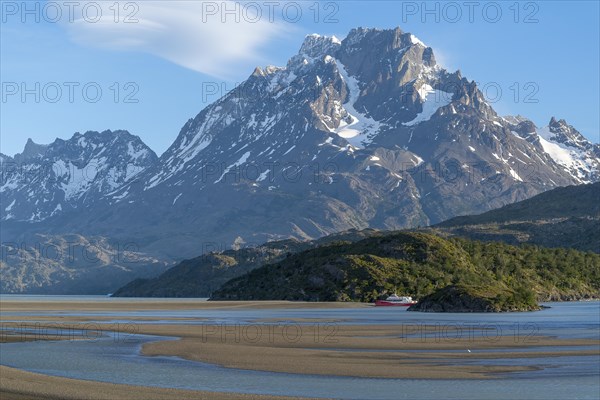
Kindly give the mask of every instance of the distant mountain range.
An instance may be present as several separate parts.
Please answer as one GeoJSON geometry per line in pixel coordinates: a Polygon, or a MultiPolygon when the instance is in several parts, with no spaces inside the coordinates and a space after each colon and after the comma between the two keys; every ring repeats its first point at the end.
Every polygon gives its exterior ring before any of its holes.
{"type": "MultiPolygon", "coordinates": [[[[11,157],[1,154],[2,181],[0,185],[3,253],[14,254],[14,244],[27,254],[48,246],[55,239],[75,234],[109,252],[115,250],[105,244],[132,245],[141,262],[123,268],[134,270],[152,260],[151,265],[166,265],[204,253],[209,249],[225,249],[287,238],[307,240],[350,229],[402,229],[435,224],[455,216],[480,213],[518,201],[556,187],[599,181],[600,145],[591,143],[563,120],[552,119],[547,127],[537,127],[524,117],[500,117],[485,100],[477,85],[457,72],[449,72],[437,64],[432,50],[411,34],[396,30],[353,28],[344,40],[309,34],[298,52],[282,67],[257,68],[245,82],[186,122],[174,143],[158,158],[139,138],[124,131],[88,132],[44,146],[29,141],[22,153],[11,157]]],[[[35,269],[24,257],[2,257],[2,291],[52,290],[62,279],[54,278],[59,265],[47,262],[42,254],[35,269]],[[18,272],[28,267],[39,279],[23,282],[18,272]]],[[[66,268],[81,269],[79,261],[73,261],[66,268]]],[[[70,288],[77,290],[76,278],[70,288]]]]}
{"type": "Polygon", "coordinates": [[[17,154],[12,158],[3,155],[1,159],[2,166],[1,207],[3,221],[17,221],[29,223],[39,223],[59,216],[68,215],[80,209],[90,209],[104,202],[105,197],[119,188],[134,181],[137,175],[158,162],[156,154],[137,137],[125,131],[117,131],[93,132],[78,133],[68,140],[58,139],[50,145],[40,145],[28,140],[22,153],[17,154]]]}

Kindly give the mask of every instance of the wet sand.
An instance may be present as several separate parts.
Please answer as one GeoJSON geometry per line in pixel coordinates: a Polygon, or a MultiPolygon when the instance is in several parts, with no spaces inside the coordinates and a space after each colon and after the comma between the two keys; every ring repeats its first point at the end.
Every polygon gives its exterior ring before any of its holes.
{"type": "MultiPolygon", "coordinates": [[[[231,368],[276,372],[323,375],[390,378],[451,379],[494,379],[501,373],[536,370],[535,366],[520,366],[517,359],[563,356],[600,356],[600,343],[596,340],[573,339],[565,340],[542,336],[516,338],[512,335],[494,336],[486,329],[474,329],[465,334],[454,327],[440,328],[433,325],[421,326],[377,325],[343,325],[334,322],[312,323],[305,325],[293,323],[261,323],[246,325],[182,325],[173,320],[173,324],[132,324],[120,325],[122,335],[131,333],[175,337],[181,339],[160,341],[144,344],[142,354],[149,356],[175,356],[194,361],[200,361],[231,368]],[[515,358],[515,366],[497,366],[484,360],[515,358]],[[474,360],[480,360],[479,365],[465,365],[474,360]],[[533,351],[521,351],[533,346],[540,348],[533,351]],[[579,349],[572,346],[587,346],[579,349]],[[560,348],[570,346],[565,350],[560,348]]],[[[89,338],[96,338],[104,331],[115,331],[116,325],[97,322],[89,338]]],[[[22,323],[21,328],[55,328],[56,324],[34,324],[22,323]]],[[[70,323],[63,325],[66,329],[82,329],[91,325],[70,323]]]]}
{"type": "Polygon", "coordinates": [[[238,326],[208,325],[202,327],[145,325],[140,327],[141,332],[156,335],[170,334],[182,339],[174,341],[163,341],[144,344],[142,352],[146,355],[175,355],[186,359],[205,362],[234,368],[278,372],[324,375],[388,378],[449,379],[485,379],[494,378],[500,373],[534,370],[538,367],[511,366],[477,365],[463,365],[463,361],[515,358],[515,365],[518,358],[547,357],[562,355],[600,355],[599,342],[592,340],[561,340],[540,336],[515,341],[513,335],[490,339],[475,333],[473,337],[456,338],[458,332],[448,334],[448,338],[422,337],[405,337],[405,333],[412,333],[421,328],[413,326],[343,325],[267,325],[238,326]],[[595,349],[588,349],[561,351],[555,346],[596,346],[595,349]],[[548,350],[521,352],[517,350],[533,346],[548,350]],[[491,349],[508,349],[502,352],[492,352],[491,349]]]}
{"type": "Polygon", "coordinates": [[[3,366],[0,366],[0,400],[30,400],[34,399],[43,400],[105,400],[109,399],[122,400],[227,400],[283,400],[300,399],[289,397],[264,396],[209,392],[169,389],[114,384],[90,381],[79,380],[50,376],[23,371],[3,366]]]}
{"type": "MultiPolygon", "coordinates": [[[[392,378],[445,379],[497,379],[500,373],[535,370],[540,367],[519,365],[520,358],[589,355],[600,356],[600,341],[577,339],[564,340],[545,336],[514,337],[509,331],[503,337],[488,328],[475,328],[464,333],[453,326],[441,327],[433,325],[351,325],[343,319],[296,318],[284,319],[261,319],[250,325],[223,324],[185,325],[191,320],[203,321],[203,318],[127,317],[131,322],[124,332],[181,338],[144,344],[142,354],[149,356],[174,356],[238,369],[322,375],[392,378]],[[515,359],[514,365],[503,366],[493,365],[493,359],[515,359]],[[579,349],[561,349],[562,346],[586,346],[579,349]],[[533,351],[521,351],[533,346],[540,348],[533,351]],[[148,323],[135,324],[142,319],[148,323]],[[477,360],[477,365],[468,364],[477,360]]],[[[48,316],[43,313],[99,311],[114,312],[145,310],[225,309],[273,309],[370,307],[370,305],[350,303],[229,302],[211,302],[182,300],[163,302],[146,301],[135,303],[130,301],[69,303],[65,302],[1,302],[0,311],[39,312],[41,314],[22,317],[2,315],[2,320],[21,320],[21,327],[54,328],[58,325],[75,328],[89,328],[92,319],[94,330],[115,330],[115,325],[107,322],[121,317],[91,316],[48,316]],[[46,321],[37,324],[30,321],[46,321]]],[[[152,393],[152,398],[203,398],[185,393],[173,395],[173,391],[142,388],[123,388],[123,386],[36,375],[28,377],[25,372],[3,368],[0,389],[3,400],[35,394],[26,390],[37,390],[43,395],[46,385],[35,385],[31,381],[48,382],[47,389],[68,391],[63,395],[54,390],[46,398],[74,398],[83,393],[97,393],[101,386],[108,385],[108,393],[115,398],[147,398],[145,394],[152,393]]],[[[238,395],[210,394],[205,398],[270,398],[266,397],[226,397],[238,395]]]]}

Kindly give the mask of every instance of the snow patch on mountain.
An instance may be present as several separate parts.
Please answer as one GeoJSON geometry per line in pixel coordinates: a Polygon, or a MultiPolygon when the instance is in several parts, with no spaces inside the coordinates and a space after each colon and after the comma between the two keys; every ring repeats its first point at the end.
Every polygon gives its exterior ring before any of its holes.
{"type": "Polygon", "coordinates": [[[337,135],[347,140],[353,146],[357,148],[361,148],[368,144],[381,128],[381,124],[377,121],[361,113],[355,109],[355,105],[360,95],[360,86],[359,82],[356,78],[349,75],[344,66],[339,60],[335,60],[338,69],[344,82],[345,82],[348,88],[349,94],[347,102],[343,105],[348,114],[349,121],[342,120],[339,126],[334,131],[337,135]]]}
{"type": "Polygon", "coordinates": [[[98,173],[97,166],[93,164],[80,168],[73,164],[58,159],[53,166],[54,171],[57,173],[57,177],[61,183],[60,185],[64,193],[66,200],[71,200],[79,198],[86,192],[98,173]]]}
{"type": "Polygon", "coordinates": [[[128,155],[131,160],[138,160],[149,156],[149,152],[146,148],[140,147],[136,148],[131,141],[127,143],[128,149],[128,155]]]}
{"type": "Polygon", "coordinates": [[[5,208],[5,211],[9,212],[12,208],[16,202],[16,200],[13,200],[10,205],[5,208]]]}
{"type": "Polygon", "coordinates": [[[214,182],[215,184],[220,182],[225,176],[228,173],[234,168],[242,165],[247,162],[248,159],[251,153],[252,152],[246,152],[233,164],[229,166],[225,169],[220,177],[214,182]]]}
{"type": "Polygon", "coordinates": [[[411,42],[412,44],[416,44],[420,45],[424,47],[427,47],[424,43],[415,36],[411,34],[410,37],[411,42]]]}
{"type": "Polygon", "coordinates": [[[520,182],[523,182],[523,180],[518,174],[511,166],[509,169],[510,176],[514,179],[520,182]]]}
{"type": "Polygon", "coordinates": [[[598,163],[598,160],[595,160],[579,148],[571,147],[561,143],[557,143],[553,141],[553,133],[546,127],[536,130],[541,145],[545,152],[558,164],[564,167],[576,179],[582,183],[590,183],[587,177],[594,172],[595,167],[598,163]]]}
{"type": "Polygon", "coordinates": [[[417,90],[422,102],[422,112],[417,115],[414,119],[408,122],[403,125],[412,126],[422,122],[427,121],[432,117],[439,108],[450,104],[452,98],[452,94],[441,90],[435,90],[428,84],[424,84],[417,90]]]}
{"type": "Polygon", "coordinates": [[[172,205],[176,205],[175,204],[177,201],[182,195],[182,193],[179,193],[174,199],[172,205]]]}

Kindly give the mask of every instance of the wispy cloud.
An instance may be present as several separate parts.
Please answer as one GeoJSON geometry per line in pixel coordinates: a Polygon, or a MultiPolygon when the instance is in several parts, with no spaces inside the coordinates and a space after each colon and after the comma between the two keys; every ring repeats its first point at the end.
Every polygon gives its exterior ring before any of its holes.
{"type": "Polygon", "coordinates": [[[258,18],[253,9],[245,9],[239,16],[228,14],[222,15],[221,10],[226,2],[229,10],[234,9],[235,5],[234,1],[216,2],[198,1],[138,1],[126,10],[121,9],[116,23],[114,9],[109,9],[113,2],[95,2],[102,6],[102,14],[98,21],[93,24],[89,19],[79,18],[64,25],[71,39],[81,45],[120,51],[139,51],[157,56],[189,69],[220,78],[233,78],[239,71],[240,63],[257,63],[262,61],[261,50],[271,39],[286,32],[288,28],[283,23],[270,21],[266,18],[258,18]],[[129,15],[136,21],[127,23],[123,20],[129,15]],[[214,6],[221,8],[215,11],[214,6]]]}

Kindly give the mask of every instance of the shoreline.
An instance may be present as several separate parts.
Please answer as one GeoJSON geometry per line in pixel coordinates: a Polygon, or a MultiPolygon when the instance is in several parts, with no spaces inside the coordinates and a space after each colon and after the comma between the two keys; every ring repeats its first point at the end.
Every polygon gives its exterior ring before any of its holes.
{"type": "MultiPolygon", "coordinates": [[[[54,295],[0,294],[0,311],[5,312],[19,311],[23,312],[44,311],[52,310],[57,311],[100,311],[104,310],[117,311],[172,310],[207,309],[239,310],[248,309],[258,310],[271,309],[348,309],[376,307],[374,303],[352,302],[322,302],[275,300],[218,300],[214,301],[206,298],[179,298],[173,297],[165,298],[143,297],[138,298],[130,297],[106,297],[99,295],[89,295],[92,298],[82,300],[80,296],[88,296],[86,295],[54,295]],[[41,300],[31,300],[34,296],[39,296],[41,300]],[[70,296],[78,302],[66,300],[70,296]],[[56,296],[57,300],[53,300],[47,297],[56,296]],[[1,298],[1,296],[12,296],[8,298],[1,298]]],[[[517,312],[525,312],[532,313],[553,307],[544,304],[553,303],[575,303],[582,302],[587,303],[600,302],[600,297],[569,300],[546,300],[538,302],[540,309],[525,311],[480,312],[484,314],[511,314],[517,312]]],[[[427,311],[411,311],[411,313],[431,313],[427,311]]],[[[471,310],[459,313],[471,313],[471,310]]]]}
{"type": "Polygon", "coordinates": [[[0,311],[5,312],[18,311],[22,312],[45,311],[124,311],[163,310],[167,311],[174,310],[214,309],[233,310],[239,310],[250,309],[254,310],[271,309],[332,309],[355,308],[366,308],[373,307],[372,303],[342,302],[304,302],[282,301],[213,301],[186,299],[168,300],[169,301],[152,300],[137,302],[133,300],[120,300],[128,298],[119,298],[119,300],[112,301],[97,301],[93,300],[73,302],[61,300],[53,301],[25,301],[14,299],[0,301],[0,311]]]}

